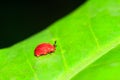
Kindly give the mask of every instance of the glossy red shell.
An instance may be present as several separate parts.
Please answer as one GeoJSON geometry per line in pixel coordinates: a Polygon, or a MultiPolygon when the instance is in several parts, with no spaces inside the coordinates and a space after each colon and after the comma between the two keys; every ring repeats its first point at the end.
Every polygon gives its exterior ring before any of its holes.
{"type": "Polygon", "coordinates": [[[39,56],[45,55],[49,53],[51,53],[55,51],[55,46],[50,44],[51,43],[44,43],[40,44],[36,47],[34,51],[34,55],[38,57],[39,56]]]}

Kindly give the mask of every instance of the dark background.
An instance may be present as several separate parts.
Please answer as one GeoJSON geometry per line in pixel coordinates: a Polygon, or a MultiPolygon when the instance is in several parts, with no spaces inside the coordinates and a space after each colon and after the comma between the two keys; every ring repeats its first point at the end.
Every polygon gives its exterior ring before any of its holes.
{"type": "Polygon", "coordinates": [[[45,0],[40,2],[36,1],[22,2],[12,2],[0,3],[0,17],[1,21],[0,26],[0,48],[3,48],[8,47],[22,40],[27,38],[32,35],[38,32],[39,32],[44,29],[55,21],[63,17],[68,14],[79,6],[86,2],[86,0],[57,0],[55,1],[51,0],[47,1],[45,0]]]}

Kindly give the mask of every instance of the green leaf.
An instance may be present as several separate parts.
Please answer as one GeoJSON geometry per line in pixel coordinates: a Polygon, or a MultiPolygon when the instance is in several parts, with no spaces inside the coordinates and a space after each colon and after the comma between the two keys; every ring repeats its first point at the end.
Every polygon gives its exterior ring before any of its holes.
{"type": "Polygon", "coordinates": [[[96,61],[83,71],[76,75],[72,80],[120,80],[119,72],[120,70],[120,45],[118,46],[114,49],[113,49],[101,58],[100,59],[96,61]]]}
{"type": "MultiPolygon", "coordinates": [[[[115,53],[113,52],[109,52],[114,48],[116,52],[117,47],[120,43],[120,23],[119,25],[120,17],[120,1],[118,0],[101,0],[99,1],[95,0],[91,0],[87,2],[82,6],[81,6],[73,12],[67,16],[60,20],[50,26],[45,30],[37,34],[32,36],[29,38],[10,47],[5,49],[1,49],[0,52],[0,80],[31,80],[68,80],[72,78],[74,79],[78,79],[77,75],[81,74],[81,79],[88,74],[91,74],[90,70],[92,70],[90,66],[91,66],[97,63],[100,64],[100,62],[96,60],[102,58],[101,62],[108,59],[105,56],[105,60],[103,57],[109,53],[115,53]],[[53,44],[56,39],[57,43],[57,46],[56,51],[52,54],[38,57],[38,58],[34,56],[34,50],[37,45],[43,42],[49,42],[53,44]]],[[[101,67],[97,67],[96,70],[98,71],[97,75],[102,73],[97,68],[101,68],[106,73],[108,72],[101,67]]],[[[120,71],[119,66],[114,70],[117,72],[116,74],[120,71]]],[[[107,77],[109,76],[105,73],[104,79],[105,77],[109,80],[107,77]]],[[[96,76],[95,80],[101,79],[100,78],[96,76]]],[[[116,76],[111,75],[112,79],[116,76]]],[[[112,56],[111,55],[112,58],[111,59],[117,58],[112,56]]],[[[89,79],[94,77],[89,76],[89,79]]],[[[114,72],[109,73],[113,75],[114,72]]],[[[110,63],[112,63],[111,61],[110,59],[110,63]]]]}

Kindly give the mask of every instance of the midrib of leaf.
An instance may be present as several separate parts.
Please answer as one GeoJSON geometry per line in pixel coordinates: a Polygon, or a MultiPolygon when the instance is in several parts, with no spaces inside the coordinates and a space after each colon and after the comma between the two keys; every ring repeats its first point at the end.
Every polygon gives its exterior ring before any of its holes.
{"type": "Polygon", "coordinates": [[[60,78],[63,77],[62,80],[66,80],[65,79],[69,80],[73,77],[78,73],[82,71],[91,64],[100,58],[104,55],[106,54],[113,49],[117,47],[120,43],[120,38],[117,38],[117,39],[110,43],[110,46],[109,44],[105,46],[100,49],[95,53],[93,54],[97,54],[91,57],[93,58],[90,58],[83,62],[80,62],[76,65],[70,69],[70,70],[66,75],[66,77],[64,77],[64,75],[59,76],[58,79],[58,80],[62,79],[60,78]],[[102,54],[101,55],[101,53],[102,53],[102,54]],[[81,67],[81,65],[82,65],[82,66],[81,67]]]}

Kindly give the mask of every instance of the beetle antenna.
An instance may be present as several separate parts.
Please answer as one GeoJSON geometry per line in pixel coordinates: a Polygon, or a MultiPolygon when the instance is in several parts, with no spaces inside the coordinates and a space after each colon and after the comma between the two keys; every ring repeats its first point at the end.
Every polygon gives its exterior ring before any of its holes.
{"type": "Polygon", "coordinates": [[[53,46],[56,47],[56,41],[55,39],[53,46]]]}

